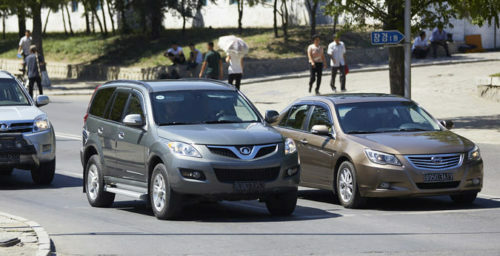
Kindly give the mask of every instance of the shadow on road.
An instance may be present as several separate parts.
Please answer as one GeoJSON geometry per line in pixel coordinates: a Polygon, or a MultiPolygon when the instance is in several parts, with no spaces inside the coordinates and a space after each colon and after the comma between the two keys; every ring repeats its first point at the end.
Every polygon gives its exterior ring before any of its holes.
{"type": "Polygon", "coordinates": [[[58,174],[56,170],[56,173],[54,179],[51,185],[38,185],[34,184],[32,180],[30,171],[16,169],[11,176],[0,176],[0,190],[28,190],[47,189],[51,189],[71,187],[81,187],[83,183],[82,184],[82,179],[78,178],[71,177],[66,175],[58,174]]]}
{"type": "Polygon", "coordinates": [[[495,129],[499,131],[500,131],[500,115],[492,115],[488,116],[478,116],[458,117],[451,119],[454,123],[455,128],[470,129],[495,129]]]}

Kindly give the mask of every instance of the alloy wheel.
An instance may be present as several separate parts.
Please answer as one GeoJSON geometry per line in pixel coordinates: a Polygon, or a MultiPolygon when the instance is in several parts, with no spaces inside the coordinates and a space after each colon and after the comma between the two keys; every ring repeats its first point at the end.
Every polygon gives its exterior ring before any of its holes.
{"type": "Polygon", "coordinates": [[[166,188],[165,181],[162,175],[161,174],[157,174],[154,179],[153,192],[153,199],[154,207],[155,207],[157,211],[162,211],[166,204],[166,188]]]}
{"type": "Polygon", "coordinates": [[[349,202],[351,199],[353,195],[353,179],[351,171],[347,168],[345,168],[341,170],[339,182],[339,190],[341,197],[341,199],[345,202],[349,202]]]}
{"type": "Polygon", "coordinates": [[[87,180],[87,190],[91,199],[94,200],[96,199],[98,195],[99,187],[98,170],[96,165],[94,164],[92,164],[89,169],[88,171],[87,180]]]}

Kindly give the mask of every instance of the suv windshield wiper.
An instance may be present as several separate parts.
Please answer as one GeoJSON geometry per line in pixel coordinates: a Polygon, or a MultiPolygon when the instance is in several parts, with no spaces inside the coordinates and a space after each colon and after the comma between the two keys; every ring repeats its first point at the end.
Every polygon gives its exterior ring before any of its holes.
{"type": "Polygon", "coordinates": [[[378,132],[372,131],[363,131],[353,130],[355,131],[350,131],[346,133],[349,134],[365,134],[376,133],[378,132]]]}
{"type": "Polygon", "coordinates": [[[161,126],[172,125],[189,125],[198,124],[196,123],[180,122],[167,122],[166,123],[162,123],[158,124],[161,126]]]}
{"type": "Polygon", "coordinates": [[[212,124],[229,123],[244,123],[259,122],[258,120],[246,121],[240,121],[224,120],[214,120],[210,121],[206,121],[202,123],[208,124],[212,124]]]}

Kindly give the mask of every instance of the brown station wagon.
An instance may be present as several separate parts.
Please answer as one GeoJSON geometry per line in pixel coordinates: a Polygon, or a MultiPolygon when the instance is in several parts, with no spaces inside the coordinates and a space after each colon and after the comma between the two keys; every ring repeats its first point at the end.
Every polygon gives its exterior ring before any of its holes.
{"type": "Polygon", "coordinates": [[[483,184],[483,164],[479,149],[473,142],[450,131],[453,125],[450,121],[437,121],[416,103],[408,99],[392,95],[378,94],[339,94],[333,95],[307,97],[296,100],[280,114],[275,111],[266,111],[266,120],[273,123],[278,130],[285,136],[293,139],[296,143],[301,165],[300,186],[331,190],[336,193],[342,205],[349,208],[361,207],[367,197],[392,197],[450,195],[452,200],[459,203],[470,203],[474,201],[483,184]]]}

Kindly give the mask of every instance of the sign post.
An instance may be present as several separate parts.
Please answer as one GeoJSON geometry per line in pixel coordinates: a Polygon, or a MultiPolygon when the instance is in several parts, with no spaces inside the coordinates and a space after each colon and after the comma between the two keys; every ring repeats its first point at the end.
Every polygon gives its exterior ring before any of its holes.
{"type": "Polygon", "coordinates": [[[404,15],[405,23],[404,27],[405,37],[405,41],[404,48],[405,52],[404,69],[404,97],[411,99],[411,23],[411,18],[410,20],[411,12],[411,0],[405,0],[405,10],[404,15]]]}

